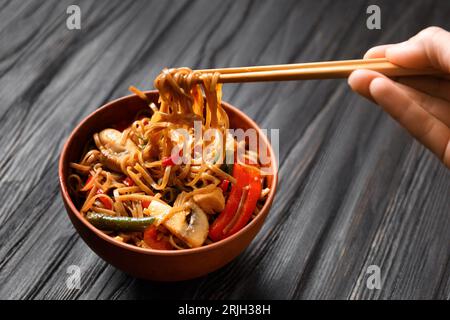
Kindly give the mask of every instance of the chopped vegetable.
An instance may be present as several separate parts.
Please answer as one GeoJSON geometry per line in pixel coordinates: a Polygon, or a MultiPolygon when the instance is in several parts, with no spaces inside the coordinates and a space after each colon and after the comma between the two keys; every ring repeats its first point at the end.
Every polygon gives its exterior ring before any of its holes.
{"type": "Polygon", "coordinates": [[[214,242],[225,238],[235,233],[241,229],[246,225],[255,209],[258,200],[261,193],[261,184],[259,171],[251,167],[235,164],[233,171],[233,176],[238,182],[232,186],[229,196],[224,209],[210,227],[209,236],[214,242]]]}
{"type": "Polygon", "coordinates": [[[153,224],[155,219],[152,217],[134,218],[130,217],[114,216],[110,216],[98,213],[90,212],[86,215],[86,219],[93,225],[98,228],[102,230],[115,231],[144,231],[148,227],[153,224]]]}
{"type": "Polygon", "coordinates": [[[230,181],[226,179],[225,179],[219,184],[219,188],[221,188],[224,193],[227,192],[229,187],[230,181]]]}
{"type": "Polygon", "coordinates": [[[149,207],[150,203],[150,201],[148,200],[145,200],[141,201],[142,208],[144,209],[149,207]]]}
{"type": "Polygon", "coordinates": [[[123,183],[129,187],[134,186],[135,184],[133,180],[129,177],[128,177],[124,179],[123,183]]]}
{"type": "Polygon", "coordinates": [[[174,159],[173,161],[172,157],[166,157],[162,159],[162,165],[163,167],[174,166],[175,164],[174,159]]]}
{"type": "Polygon", "coordinates": [[[101,153],[99,159],[103,166],[113,171],[122,172],[121,164],[123,160],[131,154],[138,152],[138,147],[129,137],[123,142],[123,135],[121,131],[111,128],[107,128],[94,135],[94,141],[97,147],[101,153]]]}
{"type": "Polygon", "coordinates": [[[207,238],[209,227],[208,219],[206,213],[197,205],[193,202],[189,202],[186,210],[176,212],[171,215],[171,206],[157,200],[152,200],[149,207],[146,210],[150,215],[156,219],[155,225],[159,225],[161,223],[175,236],[191,247],[198,247],[202,245],[207,238]]]}
{"type": "Polygon", "coordinates": [[[145,229],[143,238],[145,243],[151,248],[153,249],[160,250],[169,250],[173,249],[173,248],[169,241],[166,237],[162,236],[158,236],[158,231],[156,227],[155,226],[151,226],[146,229],[145,229]]]}
{"type": "Polygon", "coordinates": [[[91,190],[94,184],[93,177],[94,176],[90,175],[89,176],[86,181],[82,189],[80,190],[83,191],[87,191],[91,190]]]}
{"type": "Polygon", "coordinates": [[[205,212],[197,205],[193,202],[189,203],[190,211],[180,211],[175,213],[167,220],[163,224],[171,233],[184,242],[190,247],[198,247],[202,246],[208,236],[209,226],[208,218],[205,212]]]}
{"type": "MultiPolygon", "coordinates": [[[[112,210],[112,204],[109,200],[108,198],[104,197],[99,197],[98,199],[103,205],[106,209],[111,210],[112,210]]],[[[103,190],[102,189],[98,189],[96,193],[99,194],[105,194],[103,190]]]]}
{"type": "Polygon", "coordinates": [[[163,167],[174,166],[179,162],[179,159],[183,157],[183,149],[180,149],[177,155],[171,154],[172,155],[168,157],[164,157],[162,160],[162,165],[163,167]]]}
{"type": "Polygon", "coordinates": [[[234,216],[238,208],[242,194],[242,188],[236,186],[238,185],[233,185],[229,196],[224,209],[213,223],[210,228],[209,233],[209,237],[214,241],[218,241],[224,238],[225,236],[223,232],[226,226],[230,223],[234,216]]]}
{"type": "Polygon", "coordinates": [[[231,235],[237,232],[241,229],[247,224],[255,210],[257,202],[260,198],[261,192],[262,187],[259,173],[255,174],[250,177],[248,193],[242,208],[239,213],[237,212],[238,217],[236,223],[228,230],[227,236],[231,235]]]}

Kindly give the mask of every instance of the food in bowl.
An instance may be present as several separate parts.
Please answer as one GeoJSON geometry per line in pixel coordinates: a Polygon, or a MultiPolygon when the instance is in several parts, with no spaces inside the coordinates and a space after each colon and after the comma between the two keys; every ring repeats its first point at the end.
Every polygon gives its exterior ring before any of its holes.
{"type": "Polygon", "coordinates": [[[217,74],[195,74],[189,68],[164,70],[155,81],[155,86],[159,91],[159,100],[157,104],[150,101],[144,93],[133,87],[129,88],[148,104],[148,110],[135,115],[133,123],[120,123],[95,133],[79,161],[70,163],[71,171],[67,178],[72,198],[83,216],[94,226],[118,241],[139,247],[160,250],[180,250],[200,247],[227,238],[244,228],[258,213],[263,206],[270,191],[270,187],[265,174],[265,166],[256,147],[249,142],[249,136],[236,137],[229,128],[229,118],[222,106],[221,99],[222,93],[217,74]]]}

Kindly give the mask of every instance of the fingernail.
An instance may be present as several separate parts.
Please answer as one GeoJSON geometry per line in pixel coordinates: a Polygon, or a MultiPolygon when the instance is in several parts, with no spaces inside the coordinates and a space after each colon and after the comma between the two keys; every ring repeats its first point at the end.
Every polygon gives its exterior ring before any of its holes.
{"type": "Polygon", "coordinates": [[[348,86],[349,85],[352,89],[353,90],[354,90],[354,86],[355,82],[354,84],[355,79],[357,79],[357,77],[361,71],[360,70],[356,70],[352,72],[347,79],[348,86]]]}
{"type": "Polygon", "coordinates": [[[387,86],[389,80],[388,80],[384,78],[380,77],[372,80],[369,86],[369,91],[372,98],[377,104],[381,103],[386,99],[385,95],[387,86]]]}

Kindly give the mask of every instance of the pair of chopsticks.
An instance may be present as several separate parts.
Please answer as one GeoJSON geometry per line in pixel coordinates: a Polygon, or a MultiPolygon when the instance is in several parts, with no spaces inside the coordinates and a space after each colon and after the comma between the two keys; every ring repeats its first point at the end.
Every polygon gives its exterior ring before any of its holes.
{"type": "Polygon", "coordinates": [[[438,74],[442,72],[431,68],[423,69],[414,69],[404,68],[391,63],[386,58],[379,58],[377,59],[367,59],[304,63],[245,67],[214,69],[195,70],[202,73],[215,72],[220,72],[219,82],[223,83],[242,82],[279,81],[298,80],[325,79],[346,78],[354,71],[358,69],[367,69],[375,71],[390,77],[438,74]]]}

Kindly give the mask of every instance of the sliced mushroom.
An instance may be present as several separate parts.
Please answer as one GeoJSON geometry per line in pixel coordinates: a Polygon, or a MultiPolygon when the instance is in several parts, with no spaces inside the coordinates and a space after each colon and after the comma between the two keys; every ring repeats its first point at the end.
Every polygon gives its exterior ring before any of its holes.
{"type": "Polygon", "coordinates": [[[122,133],[117,130],[108,128],[110,129],[105,129],[96,135],[94,139],[96,144],[102,155],[101,161],[105,166],[114,171],[121,172],[121,163],[125,157],[132,154],[137,151],[137,147],[131,139],[126,139],[125,144],[121,144],[122,137],[122,133]]]}
{"type": "Polygon", "coordinates": [[[225,199],[222,190],[219,188],[214,188],[211,192],[203,194],[197,194],[193,196],[193,199],[198,206],[200,206],[202,210],[208,214],[212,214],[223,211],[225,206],[225,199]]]}
{"type": "Polygon", "coordinates": [[[171,233],[191,247],[199,247],[203,244],[207,237],[209,229],[209,225],[207,215],[199,206],[192,202],[189,203],[189,211],[180,211],[174,214],[164,222],[163,220],[165,215],[169,214],[170,210],[172,207],[154,199],[150,204],[147,210],[150,212],[151,216],[155,217],[158,221],[162,221],[162,223],[171,233]]]}

